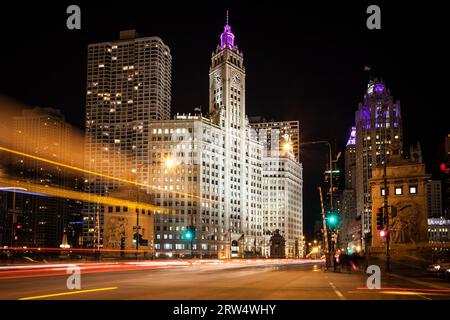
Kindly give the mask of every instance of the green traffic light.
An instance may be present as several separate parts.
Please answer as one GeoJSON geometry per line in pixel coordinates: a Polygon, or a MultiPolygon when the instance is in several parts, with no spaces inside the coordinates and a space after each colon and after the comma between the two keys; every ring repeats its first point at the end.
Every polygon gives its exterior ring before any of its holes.
{"type": "Polygon", "coordinates": [[[192,233],[190,232],[186,232],[185,236],[187,240],[188,239],[191,239],[192,235],[192,233]]]}
{"type": "Polygon", "coordinates": [[[338,223],[338,219],[337,216],[333,215],[331,215],[327,218],[330,225],[336,225],[338,223]]]}

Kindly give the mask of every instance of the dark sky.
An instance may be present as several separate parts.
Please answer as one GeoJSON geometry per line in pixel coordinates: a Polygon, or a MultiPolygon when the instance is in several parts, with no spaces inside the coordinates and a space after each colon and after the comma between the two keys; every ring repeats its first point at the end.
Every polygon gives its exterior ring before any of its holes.
{"type": "MultiPolygon", "coordinates": [[[[89,43],[116,39],[120,30],[133,28],[145,36],[157,35],[170,46],[173,59],[173,112],[188,112],[200,104],[206,111],[208,106],[208,75],[211,53],[217,46],[224,23],[225,10],[230,9],[230,22],[239,48],[243,51],[247,75],[247,113],[282,120],[300,120],[301,140],[326,139],[334,143],[337,151],[343,151],[350,127],[354,122],[354,113],[367,85],[369,74],[363,71],[365,65],[371,65],[373,75],[384,79],[395,99],[401,101],[406,144],[421,141],[429,172],[433,171],[437,142],[450,132],[449,83],[449,50],[450,28],[447,8],[442,7],[443,1],[429,2],[420,6],[406,1],[372,2],[356,1],[295,1],[290,2],[276,1],[194,1],[130,1],[98,1],[80,2],[52,1],[1,3],[0,32],[2,44],[0,48],[0,94],[5,94],[31,106],[49,106],[61,109],[69,122],[83,129],[84,124],[86,48],[89,43]],[[71,4],[79,4],[82,11],[82,28],[79,32],[66,29],[66,7],[71,4]],[[366,7],[371,4],[378,4],[381,8],[382,30],[368,30],[366,26],[366,7]]],[[[311,234],[314,221],[320,217],[319,198],[316,189],[321,182],[326,159],[326,148],[315,147],[302,150],[302,159],[304,163],[304,201],[305,233],[311,234]]]]}

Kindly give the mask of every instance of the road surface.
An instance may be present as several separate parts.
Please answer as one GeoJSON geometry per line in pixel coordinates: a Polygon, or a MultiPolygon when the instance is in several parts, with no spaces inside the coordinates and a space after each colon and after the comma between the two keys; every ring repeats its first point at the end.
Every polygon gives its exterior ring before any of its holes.
{"type": "Polygon", "coordinates": [[[399,275],[382,275],[382,285],[380,290],[368,290],[366,286],[366,277],[360,270],[347,273],[323,272],[320,261],[292,261],[288,262],[272,261],[236,261],[222,262],[214,260],[202,261],[159,261],[137,262],[106,262],[79,263],[81,289],[68,290],[67,279],[73,274],[67,274],[67,265],[60,264],[17,266],[0,266],[0,299],[7,300],[78,299],[82,300],[125,299],[137,300],[146,299],[220,300],[225,299],[239,300],[244,299],[285,300],[329,300],[414,299],[423,300],[450,299],[450,283],[430,277],[426,279],[409,278],[399,275]]]}

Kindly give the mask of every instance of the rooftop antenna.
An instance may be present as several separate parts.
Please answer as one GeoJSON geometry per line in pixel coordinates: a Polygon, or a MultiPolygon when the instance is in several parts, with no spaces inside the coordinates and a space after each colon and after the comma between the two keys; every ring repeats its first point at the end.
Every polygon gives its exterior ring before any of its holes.
{"type": "Polygon", "coordinates": [[[226,11],[226,22],[227,26],[229,22],[229,13],[227,9],[226,11]]]}

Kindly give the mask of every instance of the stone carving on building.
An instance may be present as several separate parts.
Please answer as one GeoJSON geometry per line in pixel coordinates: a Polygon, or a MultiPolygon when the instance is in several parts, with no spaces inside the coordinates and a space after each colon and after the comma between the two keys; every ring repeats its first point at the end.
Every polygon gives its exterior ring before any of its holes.
{"type": "Polygon", "coordinates": [[[396,206],[397,210],[397,215],[392,218],[391,231],[392,236],[391,237],[393,243],[398,244],[404,244],[409,243],[416,244],[420,238],[418,226],[419,212],[419,208],[417,204],[413,202],[409,201],[399,202],[396,206]]]}
{"type": "Polygon", "coordinates": [[[106,230],[104,230],[104,235],[105,237],[104,242],[107,248],[120,249],[121,247],[121,240],[126,237],[126,227],[128,223],[128,219],[125,217],[109,217],[109,223],[105,224],[106,230]]]}

